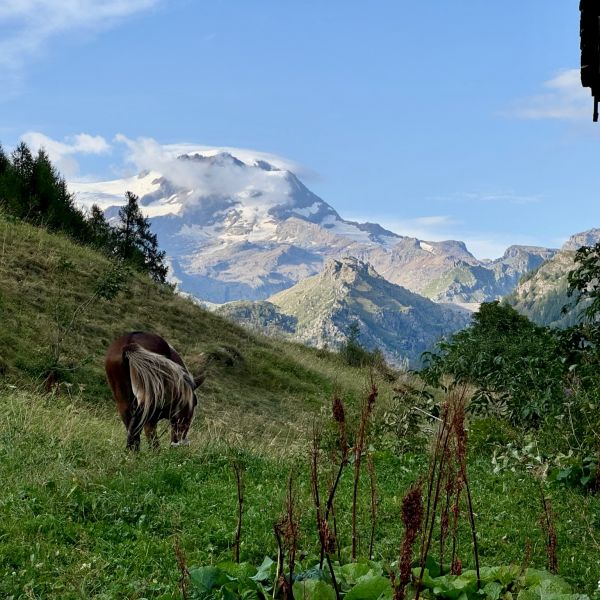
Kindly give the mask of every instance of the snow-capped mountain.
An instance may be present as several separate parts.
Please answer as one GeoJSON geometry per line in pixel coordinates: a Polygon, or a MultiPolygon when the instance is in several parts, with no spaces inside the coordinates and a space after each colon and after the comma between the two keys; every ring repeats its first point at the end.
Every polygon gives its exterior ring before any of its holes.
{"type": "MultiPolygon", "coordinates": [[[[460,241],[426,242],[394,233],[372,223],[357,223],[343,219],[332,207],[309,190],[289,169],[260,157],[236,156],[228,152],[184,153],[161,164],[161,171],[151,170],[131,178],[99,183],[72,183],[71,187],[79,203],[89,206],[94,202],[105,209],[108,216],[114,216],[128,189],[140,197],[140,203],[169,259],[173,277],[182,290],[210,302],[220,303],[239,299],[258,300],[266,298],[320,272],[328,259],[350,255],[371,263],[380,274],[391,282],[436,300],[469,303],[492,299],[511,291],[522,272],[513,257],[483,262],[476,259],[460,241]]],[[[526,248],[521,251],[528,257],[520,262],[536,266],[553,253],[545,248],[526,248]]]]}

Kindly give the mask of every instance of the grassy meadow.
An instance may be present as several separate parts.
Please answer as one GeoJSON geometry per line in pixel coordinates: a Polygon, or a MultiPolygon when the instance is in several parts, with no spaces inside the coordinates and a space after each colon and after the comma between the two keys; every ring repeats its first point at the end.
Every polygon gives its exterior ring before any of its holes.
{"type": "MultiPolygon", "coordinates": [[[[105,300],[97,294],[99,282],[105,285],[112,264],[92,250],[22,223],[0,216],[0,598],[98,598],[181,598],[176,550],[179,546],[188,566],[214,564],[232,558],[237,515],[237,493],[232,462],[239,459],[245,467],[245,498],[240,558],[257,564],[276,553],[273,524],[281,515],[288,473],[295,473],[300,514],[300,557],[318,554],[318,539],[311,496],[308,450],[314,422],[322,427],[324,440],[331,436],[330,403],[334,389],[346,400],[351,425],[355,422],[370,379],[368,370],[348,367],[337,355],[256,336],[209,313],[138,274],[128,274],[115,298],[105,300]],[[140,454],[125,453],[125,431],[116,414],[103,374],[103,353],[114,337],[131,330],[152,330],[166,337],[182,354],[193,372],[208,362],[208,377],[199,394],[200,405],[187,447],[170,449],[164,433],[160,452],[151,452],[143,440],[140,454]],[[46,394],[43,382],[51,370],[61,382],[46,394]]],[[[547,560],[541,520],[540,484],[533,474],[523,467],[493,473],[491,448],[473,431],[469,456],[469,469],[482,565],[516,564],[544,568],[547,560]]],[[[421,436],[395,441],[396,430],[388,426],[391,413],[408,408],[398,404],[400,386],[418,386],[408,375],[400,382],[376,372],[379,391],[369,443],[376,470],[378,499],[374,559],[386,564],[397,563],[403,532],[400,516],[402,498],[411,484],[428,470],[427,442],[421,436]]],[[[600,579],[600,497],[561,487],[547,487],[555,516],[559,572],[578,592],[594,595],[600,579]]],[[[349,555],[352,478],[349,468],[342,477],[336,509],[343,558],[349,555]]],[[[366,556],[370,531],[370,490],[366,471],[359,486],[359,555],[366,556]]],[[[465,567],[472,566],[468,524],[460,525],[460,555],[465,567]]],[[[324,488],[331,472],[324,450],[321,475],[324,488]]]]}

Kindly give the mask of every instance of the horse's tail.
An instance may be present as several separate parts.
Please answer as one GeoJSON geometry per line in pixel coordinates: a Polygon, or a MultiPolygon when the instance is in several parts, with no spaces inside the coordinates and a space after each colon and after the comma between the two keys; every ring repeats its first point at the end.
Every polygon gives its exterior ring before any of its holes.
{"type": "Polygon", "coordinates": [[[146,422],[151,413],[169,405],[173,415],[185,408],[193,410],[193,380],[188,371],[176,363],[161,355],[147,350],[134,342],[123,347],[123,356],[128,360],[132,389],[142,411],[141,425],[146,422]]]}

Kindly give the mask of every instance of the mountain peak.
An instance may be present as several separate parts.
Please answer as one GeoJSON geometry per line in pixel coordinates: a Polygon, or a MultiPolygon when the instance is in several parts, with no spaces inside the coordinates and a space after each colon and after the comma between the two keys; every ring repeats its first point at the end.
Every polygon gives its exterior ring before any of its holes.
{"type": "Polygon", "coordinates": [[[356,276],[369,277],[380,277],[370,264],[350,255],[339,258],[334,258],[327,261],[323,271],[323,276],[328,276],[337,279],[346,279],[350,277],[354,279],[356,276]]]}
{"type": "Polygon", "coordinates": [[[208,155],[197,153],[182,154],[177,157],[178,160],[185,161],[193,161],[201,163],[206,163],[215,166],[229,166],[234,165],[240,167],[247,167],[246,163],[245,163],[228,152],[223,151],[216,154],[208,155]]]}
{"type": "Polygon", "coordinates": [[[600,241],[600,228],[594,228],[572,235],[562,247],[561,250],[572,251],[576,251],[583,246],[590,246],[594,245],[600,241]]]}
{"type": "Polygon", "coordinates": [[[538,264],[545,256],[529,257],[523,253],[500,264],[495,261],[480,262],[467,249],[463,242],[452,240],[427,242],[394,233],[375,223],[361,223],[342,218],[334,208],[311,191],[292,171],[293,167],[265,154],[242,152],[227,148],[204,149],[199,146],[160,164],[162,172],[148,171],[137,177],[105,182],[70,184],[79,203],[88,206],[95,202],[111,216],[123,204],[125,190],[138,194],[144,215],[150,218],[160,244],[171,261],[173,278],[178,281],[181,289],[206,301],[220,303],[236,299],[257,300],[265,298],[327,268],[330,276],[349,280],[379,274],[388,281],[441,302],[478,302],[494,299],[512,290],[522,273],[538,264]],[[326,264],[329,259],[336,259],[337,263],[326,264]]]}
{"type": "MultiPolygon", "coordinates": [[[[293,286],[270,297],[269,302],[278,308],[279,313],[295,318],[295,338],[311,345],[336,347],[345,340],[351,322],[358,322],[361,332],[361,342],[369,349],[380,348],[390,361],[397,363],[408,357],[413,364],[418,364],[420,353],[432,346],[444,334],[459,329],[468,323],[470,315],[467,311],[435,303],[381,277],[370,264],[352,256],[327,260],[321,273],[305,279],[293,286]]],[[[235,306],[222,305],[221,313],[238,320],[243,316],[235,306]]]]}
{"type": "Polygon", "coordinates": [[[265,171],[281,171],[283,170],[266,161],[261,159],[258,159],[253,162],[254,166],[259,168],[265,171]]]}

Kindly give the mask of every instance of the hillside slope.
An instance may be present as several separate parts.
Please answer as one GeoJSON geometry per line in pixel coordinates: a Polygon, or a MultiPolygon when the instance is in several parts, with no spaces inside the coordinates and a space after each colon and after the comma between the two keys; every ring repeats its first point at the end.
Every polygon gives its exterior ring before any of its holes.
{"type": "Polygon", "coordinates": [[[104,352],[112,340],[126,331],[151,330],[163,335],[183,356],[193,373],[204,363],[203,354],[209,357],[208,377],[200,392],[201,416],[195,423],[196,427],[210,426],[231,434],[251,428],[253,421],[259,422],[266,436],[297,427],[329,398],[334,379],[352,398],[362,396],[367,374],[345,366],[336,355],[258,336],[203,309],[164,286],[157,286],[146,276],[130,273],[123,289],[112,301],[93,298],[100,284],[107,286],[107,275],[114,274],[109,261],[89,248],[73,244],[70,239],[0,216],[0,368],[0,382],[30,387],[41,387],[45,374],[56,367],[66,382],[58,388],[61,393],[79,396],[116,416],[103,371],[104,352]]]}
{"type": "MultiPolygon", "coordinates": [[[[0,216],[0,527],[0,597],[80,599],[138,598],[181,599],[179,557],[190,567],[231,560],[238,505],[233,460],[244,466],[244,517],[241,541],[241,559],[259,565],[264,556],[277,556],[273,525],[280,516],[290,472],[295,476],[301,529],[301,552],[313,557],[318,551],[306,441],[319,414],[322,422],[334,383],[347,400],[349,434],[356,430],[356,399],[362,398],[369,372],[345,367],[335,355],[253,335],[140,276],[130,275],[125,289],[112,301],[93,299],[95,291],[117,281],[108,261],[88,248],[0,216]],[[140,454],[124,453],[124,432],[112,404],[101,366],[106,345],[122,331],[151,328],[164,335],[181,351],[193,372],[199,367],[201,351],[212,357],[189,447],[150,452],[144,443],[140,454]],[[62,376],[69,379],[47,395],[31,391],[57,356],[62,376]]],[[[470,454],[469,477],[477,519],[477,535],[485,565],[521,564],[524,546],[533,546],[527,559],[534,568],[546,565],[544,538],[535,525],[539,519],[539,481],[520,472],[492,472],[489,456],[475,452],[470,454]]],[[[380,380],[373,427],[374,471],[377,475],[378,523],[373,555],[388,565],[396,561],[403,530],[399,514],[402,496],[427,469],[428,460],[418,444],[396,457],[385,443],[392,431],[379,429],[399,403],[389,402],[394,390],[380,380]]],[[[553,493],[559,560],[564,575],[581,590],[592,594],[600,577],[599,547],[594,534],[600,507],[598,497],[564,489],[553,493]]],[[[341,480],[335,506],[343,549],[351,543],[349,511],[354,488],[349,466],[341,480]]],[[[364,555],[371,525],[368,516],[372,492],[365,472],[359,487],[358,533],[364,555]]],[[[324,427],[322,483],[327,481],[331,431],[324,427]]],[[[462,526],[460,548],[467,549],[470,530],[462,526]]],[[[471,556],[463,549],[464,567],[471,567],[471,556]]]]}

